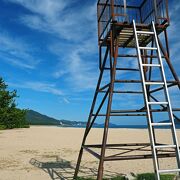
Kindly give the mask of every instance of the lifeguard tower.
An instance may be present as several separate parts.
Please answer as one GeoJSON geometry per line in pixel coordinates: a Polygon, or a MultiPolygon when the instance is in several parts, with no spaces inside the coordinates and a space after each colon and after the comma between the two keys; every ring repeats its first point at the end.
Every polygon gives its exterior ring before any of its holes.
{"type": "Polygon", "coordinates": [[[176,134],[175,120],[179,120],[176,114],[180,109],[178,108],[172,108],[169,95],[169,88],[176,86],[180,89],[180,82],[170,60],[167,31],[166,30],[170,23],[168,11],[168,0],[98,0],[97,7],[98,32],[99,54],[99,65],[100,73],[94,97],[89,116],[80,151],[74,176],[75,180],[79,170],[84,149],[99,160],[97,179],[102,180],[103,176],[103,166],[106,161],[144,159],[153,158],[154,170],[156,175],[156,179],[160,180],[160,173],[180,173],[180,155],[178,142],[176,134]],[[147,127],[148,127],[150,143],[145,143],[113,144],[107,143],[108,131],[109,125],[112,117],[127,117],[133,117],[145,117],[147,120],[147,127]],[[120,109],[127,102],[126,98],[120,100],[121,106],[117,109],[113,109],[113,96],[117,95],[125,97],[126,94],[137,95],[141,96],[143,100],[143,105],[139,108],[133,109],[129,107],[129,109],[120,109]],[[102,144],[86,144],[86,140],[93,125],[98,117],[104,118],[104,129],[103,133],[102,144]],[[157,140],[156,128],[168,128],[171,130],[172,144],[166,144],[157,140]],[[172,158],[176,158],[176,167],[172,169],[167,168],[161,169],[159,158],[172,158]],[[106,155],[106,151],[114,149],[119,150],[123,148],[127,149],[126,153],[116,153],[113,155],[106,155]],[[140,90],[128,88],[123,90],[124,84],[133,84],[133,86],[139,85],[141,88],[140,90]],[[172,76],[171,80],[167,78],[166,69],[168,69],[172,76]],[[133,150],[138,150],[142,153],[133,155],[133,150]],[[139,73],[139,79],[135,78],[136,76],[130,74],[133,73],[139,73]],[[168,118],[164,121],[163,117],[165,113],[168,118]],[[133,63],[127,64],[129,58],[133,63]],[[98,96],[102,97],[101,101],[97,100],[98,96]],[[136,61],[138,66],[132,67],[135,63],[136,61]],[[132,53],[134,49],[136,53],[132,53]],[[160,99],[158,91],[161,95],[160,99]],[[143,149],[145,153],[142,155],[143,149]],[[106,79],[109,75],[109,80],[106,79]],[[123,74],[125,72],[129,75],[123,74]],[[100,150],[98,154],[97,149],[100,150]]]}

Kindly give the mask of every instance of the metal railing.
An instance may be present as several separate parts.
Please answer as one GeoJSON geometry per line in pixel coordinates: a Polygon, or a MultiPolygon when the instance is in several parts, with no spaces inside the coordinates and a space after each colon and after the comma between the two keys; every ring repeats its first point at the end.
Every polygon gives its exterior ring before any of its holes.
{"type": "Polygon", "coordinates": [[[107,34],[108,33],[110,29],[110,25],[112,18],[112,7],[113,9],[112,1],[110,0],[99,0],[97,8],[98,20],[98,36],[101,40],[101,38],[104,39],[107,34]]]}
{"type": "Polygon", "coordinates": [[[166,24],[164,23],[169,22],[168,7],[168,1],[166,0],[144,0],[140,7],[141,21],[141,23],[146,24],[148,24],[154,21],[158,24],[166,24]],[[156,3],[156,7],[155,5],[156,3]]]}
{"type": "Polygon", "coordinates": [[[140,3],[135,4],[137,5],[132,5],[128,3],[128,0],[99,0],[97,5],[98,23],[98,34],[99,40],[104,39],[108,34],[111,27],[111,23],[114,22],[123,23],[127,23],[131,24],[133,20],[133,19],[137,22],[135,23],[145,24],[149,24],[153,21],[154,21],[158,24],[162,24],[169,23],[168,6],[168,0],[144,0],[140,3]]]}

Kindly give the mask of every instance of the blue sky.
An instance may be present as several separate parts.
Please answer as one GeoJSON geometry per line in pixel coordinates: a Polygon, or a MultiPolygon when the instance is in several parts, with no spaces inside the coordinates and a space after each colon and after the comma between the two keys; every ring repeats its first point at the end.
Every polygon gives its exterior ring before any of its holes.
{"type": "MultiPolygon", "coordinates": [[[[9,89],[17,89],[19,97],[18,102],[18,107],[32,109],[44,114],[60,119],[64,119],[86,121],[87,119],[95,88],[98,75],[98,55],[97,34],[96,11],[96,0],[83,1],[83,0],[17,0],[0,0],[0,57],[1,75],[9,85],[9,89]]],[[[178,33],[180,30],[180,18],[178,15],[180,8],[180,2],[170,1],[170,7],[171,25],[169,28],[169,35],[171,51],[171,55],[176,71],[180,76],[179,59],[180,37],[178,33]]],[[[180,104],[178,95],[174,87],[171,94],[174,105],[180,104]]],[[[136,104],[137,99],[129,97],[127,106],[136,104]]],[[[116,103],[117,107],[123,99],[123,98],[116,98],[116,103]]]]}

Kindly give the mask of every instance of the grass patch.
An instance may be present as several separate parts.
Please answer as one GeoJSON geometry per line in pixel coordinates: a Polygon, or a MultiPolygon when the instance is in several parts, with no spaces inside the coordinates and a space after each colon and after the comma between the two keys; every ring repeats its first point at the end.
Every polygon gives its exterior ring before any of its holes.
{"type": "Polygon", "coordinates": [[[28,124],[24,125],[20,128],[30,128],[30,125],[28,124]]]}
{"type": "Polygon", "coordinates": [[[0,130],[5,130],[6,128],[6,126],[4,125],[0,125],[0,130]]]}
{"type": "MultiPolygon", "coordinates": [[[[155,180],[155,174],[153,173],[146,173],[142,174],[138,174],[136,180],[155,180]]],[[[171,174],[163,174],[165,175],[160,175],[161,180],[173,180],[175,177],[175,175],[171,174]]]]}
{"type": "MultiPolygon", "coordinates": [[[[118,177],[107,178],[103,178],[103,180],[126,180],[125,177],[121,176],[116,176],[118,177]]],[[[83,178],[79,177],[75,180],[94,180],[96,179],[88,178],[83,178]]]]}
{"type": "MultiPolygon", "coordinates": [[[[14,128],[7,128],[7,126],[1,124],[0,126],[0,130],[12,129],[14,128]]],[[[23,125],[20,127],[14,127],[17,128],[30,128],[30,125],[26,124],[24,125],[23,125]]]]}
{"type": "MultiPolygon", "coordinates": [[[[136,180],[155,180],[155,174],[153,173],[142,173],[144,174],[139,174],[133,179],[136,180]]],[[[174,180],[175,176],[176,175],[170,174],[163,174],[165,175],[160,175],[161,180],[174,180]]],[[[103,178],[103,180],[125,180],[127,179],[123,176],[116,176],[118,177],[107,178],[103,178]]],[[[83,178],[79,177],[75,180],[96,180],[92,178],[83,178]]]]}
{"type": "MultiPolygon", "coordinates": [[[[112,180],[126,180],[125,177],[121,176],[116,177],[112,178],[111,179],[112,180]]],[[[110,179],[108,177],[108,179],[104,179],[106,180],[110,179]]]]}
{"type": "Polygon", "coordinates": [[[85,178],[77,177],[76,180],[95,180],[91,178],[85,178]]]}

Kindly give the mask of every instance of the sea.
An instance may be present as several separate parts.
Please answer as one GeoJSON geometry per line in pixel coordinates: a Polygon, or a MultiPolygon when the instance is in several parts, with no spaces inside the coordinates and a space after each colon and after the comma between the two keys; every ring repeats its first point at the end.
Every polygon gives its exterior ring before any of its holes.
{"type": "MultiPolygon", "coordinates": [[[[113,125],[115,124],[111,125],[110,124],[109,128],[118,129],[146,129],[149,127],[146,125],[113,125]]],[[[156,129],[170,129],[170,126],[166,126],[168,127],[156,127],[156,129]]],[[[104,128],[102,124],[100,125],[96,125],[91,128],[104,128]]],[[[72,126],[70,127],[77,128],[85,128],[85,126],[72,126]]],[[[176,125],[176,129],[180,129],[180,125],[176,125]]],[[[63,126],[58,126],[61,127],[63,126]]]]}

